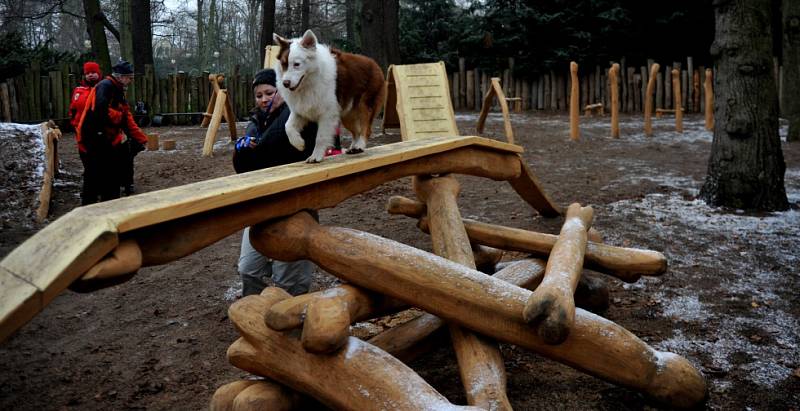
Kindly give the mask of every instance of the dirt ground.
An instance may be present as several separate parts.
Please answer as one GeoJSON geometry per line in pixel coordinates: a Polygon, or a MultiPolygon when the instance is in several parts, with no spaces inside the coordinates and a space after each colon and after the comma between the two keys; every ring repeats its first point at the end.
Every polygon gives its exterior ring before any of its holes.
{"type": "MultiPolygon", "coordinates": [[[[561,206],[575,201],[595,207],[595,226],[610,244],[651,249],[666,253],[670,266],[666,274],[627,285],[606,276],[611,292],[611,307],[602,315],[626,328],[657,349],[683,355],[705,374],[710,389],[706,409],[799,410],[800,406],[800,280],[797,267],[800,260],[800,144],[782,144],[787,167],[786,188],[794,209],[783,213],[752,215],[741,211],[713,209],[694,199],[704,179],[711,139],[699,116],[686,116],[686,133],[675,133],[672,118],[657,119],[653,139],[642,136],[640,117],[623,117],[621,140],[610,140],[608,118],[582,119],[581,140],[570,143],[566,115],[528,113],[512,115],[517,143],[525,148],[524,156],[551,197],[561,206]]],[[[237,336],[225,312],[238,293],[236,267],[241,233],[237,233],[199,252],[166,265],[142,269],[129,283],[90,294],[64,293],[0,347],[0,409],[37,410],[97,410],[120,409],[193,410],[206,408],[216,387],[249,375],[228,364],[224,353],[237,336]]],[[[503,344],[509,399],[517,410],[587,409],[658,409],[662,406],[633,391],[596,379],[517,347],[503,344]]],[[[141,193],[231,174],[231,146],[219,141],[213,158],[200,158],[204,129],[192,127],[147,129],[177,142],[177,151],[142,152],[136,159],[136,188],[141,193]]],[[[383,208],[390,195],[413,196],[408,179],[388,183],[321,212],[321,223],[356,228],[428,250],[429,240],[409,218],[388,215],[383,208]]],[[[464,218],[557,234],[561,219],[542,219],[505,183],[460,175],[463,187],[459,202],[464,218]]],[[[41,228],[32,223],[25,205],[35,194],[35,184],[25,183],[25,160],[4,147],[0,155],[5,170],[0,195],[4,203],[0,224],[0,258],[41,228]]],[[[443,347],[412,362],[411,367],[455,404],[466,403],[452,349],[443,347]]],[[[61,171],[51,209],[52,220],[78,206],[81,168],[71,134],[66,134],[60,145],[61,171]]],[[[385,320],[354,326],[355,333],[368,336],[392,323],[385,320]]],[[[458,113],[462,134],[473,134],[477,113],[458,113]]],[[[502,125],[497,114],[491,114],[485,135],[502,139],[502,125]]],[[[338,280],[320,271],[315,277],[314,289],[329,287],[338,280]]],[[[375,136],[369,145],[394,143],[400,136],[395,134],[375,136]]]]}

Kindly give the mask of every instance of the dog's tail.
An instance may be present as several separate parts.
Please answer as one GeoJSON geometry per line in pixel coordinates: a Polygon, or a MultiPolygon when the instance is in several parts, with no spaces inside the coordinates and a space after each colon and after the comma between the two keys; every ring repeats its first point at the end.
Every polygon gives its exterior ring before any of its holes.
{"type": "Polygon", "coordinates": [[[364,101],[369,110],[368,114],[364,120],[363,129],[366,137],[369,138],[372,130],[372,123],[383,107],[387,92],[387,85],[384,79],[383,73],[379,66],[373,60],[373,66],[370,75],[369,84],[367,88],[369,91],[365,97],[364,101]]]}

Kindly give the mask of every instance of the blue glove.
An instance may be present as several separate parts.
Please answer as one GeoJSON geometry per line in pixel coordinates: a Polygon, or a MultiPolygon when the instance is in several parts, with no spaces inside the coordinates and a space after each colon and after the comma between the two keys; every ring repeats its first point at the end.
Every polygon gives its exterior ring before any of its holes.
{"type": "Polygon", "coordinates": [[[250,142],[252,141],[252,137],[248,135],[239,138],[236,143],[235,146],[236,151],[240,151],[245,148],[249,148],[250,146],[250,142]]]}

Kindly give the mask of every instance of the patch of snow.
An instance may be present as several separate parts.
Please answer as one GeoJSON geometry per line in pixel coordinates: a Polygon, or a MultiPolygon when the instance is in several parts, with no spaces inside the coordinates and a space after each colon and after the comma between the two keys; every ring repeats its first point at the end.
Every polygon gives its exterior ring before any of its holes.
{"type": "MultiPolygon", "coordinates": [[[[673,286],[653,293],[653,298],[660,306],[663,315],[675,319],[676,325],[673,336],[654,344],[657,348],[674,352],[692,358],[704,357],[710,360],[706,365],[731,373],[744,373],[743,378],[765,388],[770,388],[790,377],[793,369],[800,361],[800,322],[789,313],[793,303],[787,288],[800,257],[800,212],[793,210],[756,216],[739,213],[725,213],[699,200],[688,200],[676,193],[666,194],[649,194],[644,199],[625,200],[606,205],[599,214],[607,213],[621,216],[635,223],[653,243],[662,244],[671,266],[666,276],[673,282],[705,280],[710,285],[693,287],[673,286]],[[681,323],[703,323],[704,334],[686,332],[681,323]],[[742,308],[729,312],[710,309],[724,303],[742,308]],[[696,274],[698,265],[704,268],[702,278],[690,278],[689,269],[696,274]],[[759,254],[760,266],[753,263],[752,254],[759,254]]],[[[625,233],[606,232],[610,242],[617,244],[636,233],[637,227],[632,227],[625,233]]],[[[792,199],[800,195],[800,187],[795,183],[787,183],[787,193],[792,199]]],[[[713,383],[722,382],[714,391],[724,390],[731,382],[718,377],[713,383]]],[[[662,279],[646,279],[657,287],[662,279]]],[[[797,171],[789,170],[786,175],[796,179],[797,171]]],[[[634,284],[625,284],[626,289],[639,288],[634,284]]],[[[686,186],[679,178],[675,186],[686,186]]]]}

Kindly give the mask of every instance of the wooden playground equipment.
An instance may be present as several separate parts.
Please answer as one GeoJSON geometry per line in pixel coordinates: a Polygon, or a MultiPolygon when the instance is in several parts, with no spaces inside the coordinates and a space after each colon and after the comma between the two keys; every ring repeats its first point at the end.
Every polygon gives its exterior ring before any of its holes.
{"type": "Polygon", "coordinates": [[[508,102],[513,101],[521,104],[521,98],[507,98],[504,93],[500,82],[500,78],[491,77],[491,85],[484,96],[479,117],[476,128],[478,134],[482,134],[483,132],[486,119],[495,99],[496,99],[500,107],[503,118],[505,135],[508,142],[514,145],[514,135],[510,120],[510,115],[508,107],[508,102]]]}
{"type": "Polygon", "coordinates": [[[201,127],[208,127],[204,142],[203,151],[203,156],[211,156],[213,153],[213,147],[223,116],[228,126],[232,142],[237,139],[236,127],[236,118],[230,101],[228,98],[227,90],[221,87],[224,82],[224,75],[220,74],[210,74],[208,78],[212,86],[212,93],[210,97],[206,111],[203,115],[201,127]]]}
{"type": "MultiPolygon", "coordinates": [[[[666,258],[659,252],[616,247],[591,240],[592,208],[570,205],[560,235],[545,234],[462,219],[456,200],[461,189],[455,173],[508,182],[526,203],[546,217],[561,216],[561,210],[548,198],[524,159],[520,146],[473,136],[437,135],[440,129],[424,129],[413,112],[414,102],[404,94],[410,78],[438,86],[436,79],[426,79],[426,67],[406,70],[420,75],[403,77],[404,67],[394,66],[398,124],[405,128],[404,141],[368,149],[363,156],[337,156],[319,164],[297,163],[185,185],[75,209],[43,229],[0,261],[0,340],[4,339],[42,310],[67,287],[86,292],[128,281],[139,268],[169,263],[250,226],[252,245],[265,256],[285,261],[307,258],[348,284],[294,298],[279,288],[266,288],[260,295],[244,297],[229,308],[229,317],[241,337],[228,348],[228,359],[238,368],[266,378],[262,381],[234,381],[216,390],[210,409],[293,409],[308,396],[334,409],[362,410],[379,409],[413,410],[476,409],[510,410],[503,362],[497,341],[517,345],[607,381],[637,390],[675,407],[692,407],[705,400],[705,378],[682,356],[657,351],[619,325],[582,309],[608,306],[608,292],[603,283],[581,274],[584,267],[630,282],[666,271],[666,258]],[[419,219],[418,227],[431,236],[433,254],[352,228],[319,225],[307,211],[333,207],[352,196],[410,175],[417,200],[393,196],[386,210],[419,219]],[[445,324],[455,351],[469,406],[455,406],[403,363],[425,351],[445,324]],[[414,306],[428,312],[365,341],[349,336],[349,325],[414,306]],[[498,249],[528,252],[539,258],[514,262],[491,276],[475,270],[477,266],[494,265],[502,254],[498,249]]],[[[417,96],[428,105],[440,98],[421,86],[417,96]]],[[[454,124],[449,98],[442,112],[451,114],[438,125],[454,124]]]]}
{"type": "Polygon", "coordinates": [[[36,221],[41,224],[48,216],[54,180],[58,172],[58,141],[62,135],[61,131],[52,120],[41,123],[40,127],[42,138],[42,142],[45,148],[45,165],[44,165],[42,186],[39,193],[38,202],[38,206],[36,212],[36,221]]]}

